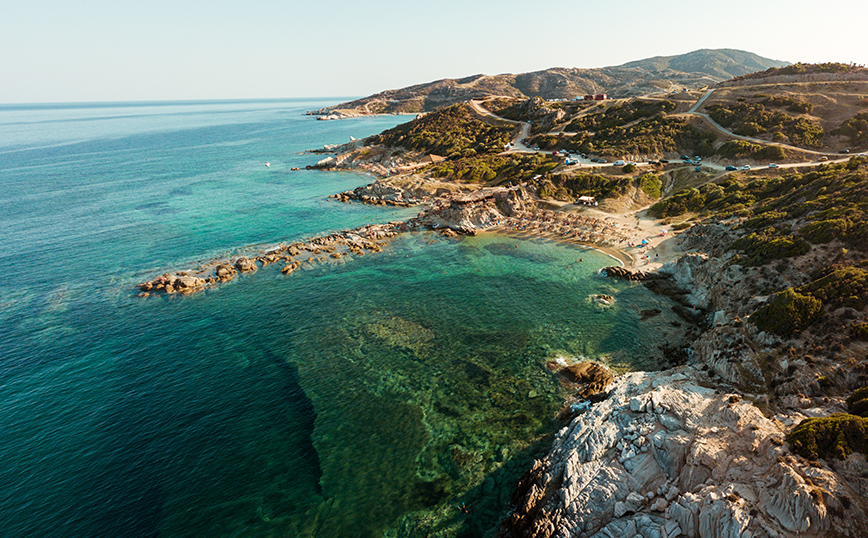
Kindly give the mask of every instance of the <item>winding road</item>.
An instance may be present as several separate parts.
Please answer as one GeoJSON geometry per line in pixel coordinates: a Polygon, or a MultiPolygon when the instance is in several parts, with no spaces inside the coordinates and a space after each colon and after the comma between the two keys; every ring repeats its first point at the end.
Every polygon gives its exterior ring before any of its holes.
{"type": "MultiPolygon", "coordinates": [[[[708,115],[697,111],[715,90],[710,88],[688,111],[679,115],[693,115],[702,117],[713,127],[726,136],[764,145],[774,145],[795,151],[829,157],[832,153],[811,150],[780,143],[735,134],[721,126],[708,115]]],[[[500,121],[516,125],[522,125],[521,129],[514,139],[510,148],[502,153],[538,153],[551,154],[553,151],[536,151],[521,142],[530,135],[532,123],[508,119],[497,115],[482,106],[482,101],[470,100],[469,105],[480,115],[490,117],[500,121]]],[[[835,163],[846,162],[852,155],[848,155],[842,158],[795,163],[779,164],[777,168],[792,168],[810,166],[818,166],[825,163],[835,163]]],[[[703,162],[700,167],[720,171],[725,171],[725,166],[715,163],[703,162]]],[[[600,168],[614,165],[610,163],[601,163],[581,162],[580,166],[590,168],[600,168]]],[[[751,169],[756,170],[768,168],[768,166],[759,166],[751,169]]],[[[639,166],[647,166],[647,163],[635,163],[639,166]]],[[[689,167],[695,167],[691,163],[689,167]]]]}

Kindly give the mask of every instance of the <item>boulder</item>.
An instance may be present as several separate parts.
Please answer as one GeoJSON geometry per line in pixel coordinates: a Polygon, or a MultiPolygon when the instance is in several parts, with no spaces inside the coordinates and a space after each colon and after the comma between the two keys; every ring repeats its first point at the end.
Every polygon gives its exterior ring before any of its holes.
{"type": "Polygon", "coordinates": [[[180,276],[175,279],[172,284],[177,291],[185,292],[194,291],[203,288],[207,282],[204,279],[192,276],[180,276]]]}
{"type": "Polygon", "coordinates": [[[295,271],[300,265],[300,262],[296,261],[292,261],[292,262],[283,267],[281,271],[283,275],[288,275],[295,271]]]}
{"type": "Polygon", "coordinates": [[[236,269],[241,272],[252,272],[257,270],[257,266],[255,260],[244,257],[240,257],[234,264],[236,269]]]}
{"type": "Polygon", "coordinates": [[[232,279],[237,273],[237,272],[231,265],[227,264],[218,264],[215,269],[215,274],[217,278],[222,281],[227,281],[232,279]]]}
{"type": "Polygon", "coordinates": [[[586,398],[594,394],[602,392],[614,379],[613,375],[608,369],[601,365],[590,362],[582,362],[565,367],[560,372],[569,382],[584,385],[579,394],[582,398],[586,398]]]}

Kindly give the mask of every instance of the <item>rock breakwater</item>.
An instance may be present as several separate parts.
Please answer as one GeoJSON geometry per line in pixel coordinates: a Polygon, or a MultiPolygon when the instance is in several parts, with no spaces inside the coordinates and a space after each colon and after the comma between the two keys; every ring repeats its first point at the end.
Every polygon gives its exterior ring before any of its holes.
{"type": "Polygon", "coordinates": [[[233,258],[212,260],[194,269],[163,274],[139,285],[139,297],[146,297],[153,293],[170,294],[188,294],[198,292],[233,279],[241,273],[252,273],[265,266],[283,261],[282,274],[288,275],[300,268],[330,261],[336,261],[346,256],[361,256],[368,252],[381,252],[385,242],[408,229],[418,228],[419,224],[415,222],[392,222],[384,224],[368,225],[350,230],[336,232],[328,235],[280,245],[249,256],[238,256],[233,258]]]}

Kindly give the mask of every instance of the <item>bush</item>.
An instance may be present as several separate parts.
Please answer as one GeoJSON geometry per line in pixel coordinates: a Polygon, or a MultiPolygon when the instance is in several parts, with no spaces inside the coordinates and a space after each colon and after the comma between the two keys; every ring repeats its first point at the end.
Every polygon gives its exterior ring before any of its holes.
{"type": "Polygon", "coordinates": [[[694,188],[683,190],[668,198],[660,201],[651,206],[648,211],[653,216],[657,218],[663,218],[671,216],[677,216],[687,212],[693,212],[698,211],[703,208],[706,198],[699,190],[694,188]]]}
{"type": "Polygon", "coordinates": [[[862,112],[849,119],[844,122],[837,128],[831,131],[831,134],[836,135],[847,136],[853,145],[859,145],[868,144],[868,112],[862,112]]]}
{"type": "Polygon", "coordinates": [[[800,237],[792,235],[780,235],[775,231],[770,230],[759,233],[752,233],[733,242],[730,248],[743,251],[747,259],[742,265],[751,266],[764,265],[774,260],[801,255],[810,251],[810,245],[800,237]]]}
{"type": "Polygon", "coordinates": [[[854,392],[853,394],[846,399],[849,413],[863,417],[868,417],[868,387],[862,387],[854,392]]]}
{"type": "Polygon", "coordinates": [[[792,288],[788,289],[773,295],[767,304],[756,311],[749,319],[761,330],[788,337],[796,331],[806,328],[821,314],[823,305],[821,301],[811,296],[797,293],[792,288]]]}
{"type": "Polygon", "coordinates": [[[798,293],[806,293],[822,301],[824,305],[840,306],[845,303],[849,306],[860,309],[864,306],[865,299],[868,295],[868,271],[857,267],[849,266],[836,269],[806,285],[797,288],[798,293]]]}
{"type": "MultiPolygon", "coordinates": [[[[823,135],[823,128],[804,117],[794,118],[783,112],[775,112],[767,110],[763,104],[738,103],[736,104],[719,104],[711,105],[707,109],[711,118],[723,126],[730,129],[737,134],[745,136],[753,136],[768,132],[785,133],[793,143],[813,147],[820,146],[823,135]]],[[[809,103],[797,106],[804,109],[809,103]]],[[[793,104],[802,103],[793,101],[793,104]]]]}
{"type": "Polygon", "coordinates": [[[658,200],[661,196],[662,182],[658,176],[650,173],[646,173],[639,177],[639,188],[649,196],[658,200]]]}
{"type": "Polygon", "coordinates": [[[819,458],[829,458],[834,457],[843,459],[853,452],[868,454],[868,419],[850,414],[838,414],[822,418],[812,418],[804,420],[787,435],[787,440],[794,451],[804,457],[813,460],[819,458]]]}
{"type": "Polygon", "coordinates": [[[868,340],[868,323],[856,323],[851,327],[851,331],[854,338],[860,340],[868,340]]]}
{"type": "Polygon", "coordinates": [[[511,138],[512,128],[495,126],[490,125],[478,119],[468,105],[458,104],[423,116],[388,130],[371,138],[371,144],[381,144],[392,147],[401,147],[427,153],[440,155],[455,160],[479,154],[499,153],[511,138]]]}
{"type": "Polygon", "coordinates": [[[627,173],[631,173],[635,172],[637,168],[635,164],[630,163],[625,165],[622,168],[622,172],[627,173]]]}

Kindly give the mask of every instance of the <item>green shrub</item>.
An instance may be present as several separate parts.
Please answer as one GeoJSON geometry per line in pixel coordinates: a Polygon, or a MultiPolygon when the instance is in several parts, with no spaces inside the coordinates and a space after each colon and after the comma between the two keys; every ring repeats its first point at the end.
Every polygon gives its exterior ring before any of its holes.
{"type": "Polygon", "coordinates": [[[774,333],[783,336],[788,336],[809,326],[821,314],[823,305],[821,301],[813,297],[797,293],[792,288],[788,289],[773,295],[767,304],[757,310],[749,319],[761,330],[774,333]]]}
{"type": "Polygon", "coordinates": [[[625,165],[622,168],[622,172],[625,173],[634,173],[637,168],[635,164],[630,163],[625,165]]]}
{"type": "Polygon", "coordinates": [[[810,251],[810,246],[802,237],[791,235],[779,235],[772,231],[759,233],[752,233],[733,242],[730,248],[743,251],[747,259],[742,265],[755,266],[764,265],[774,260],[801,255],[810,251]]]}
{"type": "Polygon", "coordinates": [[[868,387],[863,387],[853,392],[853,394],[846,399],[849,413],[863,417],[868,417],[868,387]]]}
{"type": "Polygon", "coordinates": [[[658,176],[647,172],[638,178],[639,184],[639,188],[649,196],[656,199],[661,197],[662,182],[658,176]]]}
{"type": "Polygon", "coordinates": [[[697,188],[692,188],[681,191],[670,197],[656,203],[649,208],[649,214],[657,218],[662,218],[670,216],[677,216],[687,212],[699,211],[703,206],[705,202],[705,197],[697,188]]]}
{"type": "Polygon", "coordinates": [[[850,414],[837,414],[822,418],[812,418],[804,420],[787,435],[787,440],[794,451],[804,457],[812,460],[819,458],[838,458],[842,459],[853,452],[868,454],[868,419],[850,414]]]}
{"type": "Polygon", "coordinates": [[[838,128],[831,131],[831,134],[838,135],[847,136],[853,145],[859,145],[868,144],[868,112],[862,112],[843,122],[838,128]]]}
{"type": "Polygon", "coordinates": [[[431,113],[383,132],[371,138],[372,144],[381,144],[392,147],[404,147],[412,150],[439,155],[454,160],[480,154],[499,153],[511,139],[513,129],[509,127],[494,126],[480,120],[467,104],[458,104],[431,113]]]}
{"type": "Polygon", "coordinates": [[[846,236],[847,232],[852,228],[853,224],[847,218],[839,218],[835,219],[823,220],[809,223],[800,230],[801,235],[814,244],[824,244],[836,239],[840,239],[846,236]]]}
{"type": "Polygon", "coordinates": [[[849,267],[838,268],[806,285],[797,288],[797,292],[811,295],[821,301],[825,305],[832,305],[836,307],[847,301],[853,306],[859,308],[865,305],[860,305],[868,294],[868,271],[859,267],[847,266],[849,267]]]}
{"type": "Polygon", "coordinates": [[[856,323],[851,327],[851,331],[854,338],[861,340],[868,340],[868,323],[856,323]]]}

